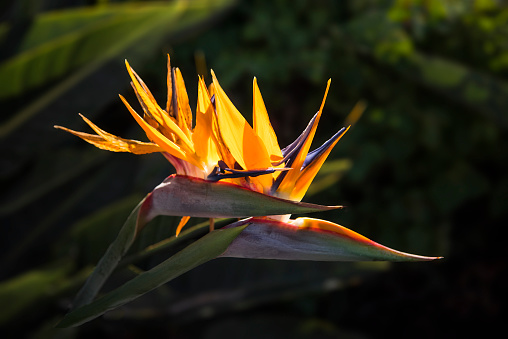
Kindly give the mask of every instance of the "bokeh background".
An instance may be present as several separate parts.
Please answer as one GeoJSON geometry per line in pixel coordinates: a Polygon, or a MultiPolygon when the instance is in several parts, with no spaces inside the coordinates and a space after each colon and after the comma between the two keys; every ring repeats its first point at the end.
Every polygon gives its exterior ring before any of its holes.
{"type": "MultiPolygon", "coordinates": [[[[5,0],[0,5],[0,333],[3,338],[306,338],[423,338],[490,337],[502,329],[506,309],[507,259],[503,232],[508,224],[508,9],[504,1],[403,0],[235,1],[178,0],[165,2],[80,0],[5,0]],[[303,201],[347,206],[345,210],[322,213],[315,216],[335,221],[388,246],[411,253],[445,256],[437,263],[325,263],[222,259],[207,263],[139,299],[82,326],[70,329],[54,329],[85,279],[138,201],[174,170],[159,154],[140,156],[100,151],[71,135],[52,128],[55,124],[90,132],[77,113],[82,113],[102,128],[121,137],[147,140],[118,98],[118,93],[136,103],[123,62],[127,58],[161,103],[165,102],[166,54],[183,72],[193,108],[196,102],[198,72],[209,82],[212,67],[231,99],[250,121],[252,109],[252,78],[256,75],[280,144],[287,145],[296,138],[319,107],[328,77],[333,80],[314,145],[318,146],[352,118],[347,115],[359,99],[369,104],[366,111],[336,147],[303,201]]],[[[144,230],[130,254],[174,234],[177,220],[160,217],[144,230]]],[[[107,291],[171,255],[164,251],[119,268],[103,290],[107,291]]]]}

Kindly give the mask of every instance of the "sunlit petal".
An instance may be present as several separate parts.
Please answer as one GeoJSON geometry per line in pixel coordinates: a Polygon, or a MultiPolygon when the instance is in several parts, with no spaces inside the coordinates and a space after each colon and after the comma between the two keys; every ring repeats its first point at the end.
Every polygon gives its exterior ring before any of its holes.
{"type": "Polygon", "coordinates": [[[174,72],[178,104],[178,124],[182,131],[184,131],[189,138],[192,128],[192,112],[189,103],[188,96],[183,78],[179,68],[175,68],[174,72]]]}
{"type": "Polygon", "coordinates": [[[157,145],[153,143],[146,143],[134,140],[124,139],[117,137],[113,139],[106,139],[101,136],[71,130],[67,128],[59,126],[54,126],[54,127],[68,132],[79,137],[89,143],[101,149],[109,151],[118,152],[127,152],[135,154],[145,154],[157,152],[163,152],[164,150],[157,145]]]}
{"type": "Polygon", "coordinates": [[[152,102],[149,95],[145,92],[143,86],[139,82],[128,62],[126,61],[127,69],[130,75],[137,94],[138,94],[141,100],[153,117],[164,128],[173,133],[182,141],[187,150],[192,152],[194,149],[193,145],[187,134],[185,134],[182,130],[157,104],[152,102]]]}
{"type": "Polygon", "coordinates": [[[192,135],[192,139],[196,150],[196,154],[207,164],[216,164],[220,159],[218,147],[218,142],[216,136],[218,129],[213,106],[210,100],[206,86],[203,80],[200,77],[198,85],[198,96],[196,112],[196,125],[192,135]]]}
{"type": "Polygon", "coordinates": [[[235,159],[243,169],[258,169],[271,167],[270,158],[265,146],[245,119],[229,99],[220,86],[216,78],[214,73],[212,73],[214,86],[217,112],[220,131],[222,137],[229,149],[235,159]]]}
{"type": "Polygon", "coordinates": [[[316,115],[309,132],[307,137],[306,137],[302,146],[291,165],[292,168],[293,169],[287,172],[278,189],[283,195],[289,195],[293,189],[295,185],[308,152],[315,134],[316,129],[319,122],[320,118],[329,89],[331,81],[332,80],[328,80],[327,85],[323,99],[319,110],[316,115]]]}
{"type": "Polygon", "coordinates": [[[277,162],[283,159],[281,150],[278,143],[276,135],[270,122],[268,114],[259,89],[256,78],[254,78],[253,83],[253,126],[254,130],[258,136],[264,143],[268,152],[271,162],[277,162]]]}
{"type": "Polygon", "coordinates": [[[120,95],[121,99],[129,111],[148,136],[148,138],[164,149],[167,152],[173,155],[178,158],[183,159],[192,163],[196,166],[201,167],[202,165],[197,162],[192,156],[188,156],[179,146],[169,140],[163,135],[158,131],[142,119],[132,108],[124,98],[120,95]]]}
{"type": "Polygon", "coordinates": [[[297,180],[294,188],[290,195],[290,198],[299,201],[302,199],[313,180],[316,175],[331,151],[344,134],[346,133],[349,128],[343,128],[321,146],[308,154],[302,166],[302,170],[297,180]]]}
{"type": "Polygon", "coordinates": [[[185,225],[186,225],[190,218],[190,216],[183,216],[180,221],[177,227],[175,236],[178,236],[181,231],[185,225]]]}

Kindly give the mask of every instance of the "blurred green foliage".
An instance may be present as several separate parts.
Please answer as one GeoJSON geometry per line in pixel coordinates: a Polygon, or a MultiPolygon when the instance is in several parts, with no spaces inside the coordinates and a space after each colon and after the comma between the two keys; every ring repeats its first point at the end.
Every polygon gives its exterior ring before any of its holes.
{"type": "MultiPolygon", "coordinates": [[[[506,250],[499,233],[508,221],[508,133],[508,8],[499,1],[375,0],[337,1],[239,1],[219,23],[203,26],[201,21],[225,12],[210,1],[178,1],[187,7],[178,18],[167,23],[162,9],[176,4],[146,5],[146,12],[132,9],[145,5],[142,1],[106,5],[99,0],[92,9],[12,15],[0,24],[1,162],[0,166],[2,235],[0,304],[15,304],[0,320],[9,334],[23,332],[40,338],[63,312],[79,286],[63,282],[74,281],[94,264],[138,200],[173,171],[163,158],[105,153],[50,127],[55,124],[85,130],[77,114],[81,112],[112,134],[144,140],[144,136],[117,99],[118,92],[135,102],[122,61],[127,57],[159,101],[165,100],[165,58],[167,52],[184,74],[192,104],[196,102],[196,56],[205,55],[207,66],[213,68],[227,93],[247,119],[251,119],[251,79],[256,76],[281,146],[287,145],[300,133],[320,105],[327,78],[333,80],[315,142],[317,146],[341,127],[357,100],[366,100],[369,108],[337,146],[304,201],[347,205],[346,211],[328,212],[318,217],[338,222],[390,247],[421,254],[446,256],[442,264],[375,266],[317,263],[293,263],[223,259],[202,266],[135,302],[68,334],[77,338],[95,335],[122,337],[157,335],[214,338],[229,330],[230,337],[258,338],[260,327],[267,336],[280,337],[281,327],[294,338],[381,337],[389,334],[404,337],[446,337],[495,331],[505,308],[506,250]],[[48,284],[62,292],[46,294],[48,284]],[[46,265],[66,260],[59,269],[46,265]],[[161,15],[146,17],[152,9],[161,15]]],[[[160,218],[143,232],[134,252],[172,235],[177,224],[170,218],[160,218]]],[[[173,252],[161,252],[134,263],[141,271],[160,262],[173,252]]],[[[104,289],[109,290],[136,274],[124,268],[118,271],[104,289]]]]}

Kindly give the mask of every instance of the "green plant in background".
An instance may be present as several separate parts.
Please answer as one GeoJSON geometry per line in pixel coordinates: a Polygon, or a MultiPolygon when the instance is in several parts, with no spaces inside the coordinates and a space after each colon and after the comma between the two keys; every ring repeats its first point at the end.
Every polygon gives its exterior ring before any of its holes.
{"type": "MultiPolygon", "coordinates": [[[[496,1],[282,1],[239,1],[229,16],[211,29],[193,24],[195,18],[214,18],[222,10],[210,4],[193,7],[193,0],[179,18],[187,18],[188,27],[178,21],[166,21],[168,29],[153,30],[163,38],[151,44],[147,34],[77,82],[65,82],[82,66],[24,94],[2,99],[1,131],[6,126],[18,126],[0,140],[2,191],[0,213],[4,233],[2,239],[0,301],[13,302],[5,296],[23,296],[23,307],[4,308],[1,319],[6,330],[19,335],[18,329],[54,327],[71,298],[118,233],[125,218],[141,198],[168,175],[169,164],[156,156],[130,157],[92,150],[51,128],[55,122],[79,130],[75,113],[80,112],[111,133],[140,140],[116,95],[120,90],[130,103],[135,99],[128,90],[123,58],[144,67],[138,70],[159,103],[164,101],[166,80],[159,76],[167,52],[189,80],[193,80],[196,56],[205,55],[240,111],[250,110],[250,80],[254,75],[263,80],[263,96],[280,143],[286,145],[315,113],[315,103],[321,99],[322,78],[333,77],[335,90],[327,98],[326,117],[335,123],[321,125],[315,141],[319,144],[339,126],[351,124],[344,121],[358,98],[365,98],[370,107],[322,167],[306,195],[319,204],[338,200],[351,208],[315,214],[320,218],[355,226],[355,230],[390,246],[420,253],[441,253],[449,259],[437,265],[378,265],[256,261],[225,259],[209,262],[96,321],[65,332],[68,337],[106,332],[113,326],[118,336],[170,331],[176,336],[189,333],[215,338],[218,332],[256,334],[299,337],[319,333],[344,336],[344,330],[372,337],[406,333],[426,318],[428,337],[435,328],[443,335],[471,334],[469,325],[495,322],[499,300],[494,293],[503,280],[495,282],[505,251],[498,230],[508,219],[505,204],[508,191],[506,148],[506,55],[507,8],[496,1]],[[37,102],[42,103],[23,119],[11,119],[37,102]],[[462,305],[460,318],[453,308],[458,299],[462,305]],[[392,317],[399,319],[397,328],[389,327],[392,317]],[[483,298],[471,298],[478,288],[483,298]],[[413,313],[396,311],[411,308],[413,313]]],[[[157,217],[140,233],[103,288],[106,293],[166,259],[208,232],[209,222],[192,217],[177,239],[178,218],[157,217]]],[[[1,51],[2,63],[17,55],[18,41],[23,41],[23,25],[13,20],[0,24],[1,51]]],[[[102,5],[118,10],[144,2],[102,5]]],[[[190,106],[196,106],[195,91],[189,91],[190,106]]],[[[216,229],[232,221],[215,219],[216,229]]],[[[33,23],[46,13],[33,16],[26,27],[33,23]]],[[[144,26],[131,25],[124,35],[144,26]]],[[[207,83],[212,79],[198,67],[207,83]]]]}

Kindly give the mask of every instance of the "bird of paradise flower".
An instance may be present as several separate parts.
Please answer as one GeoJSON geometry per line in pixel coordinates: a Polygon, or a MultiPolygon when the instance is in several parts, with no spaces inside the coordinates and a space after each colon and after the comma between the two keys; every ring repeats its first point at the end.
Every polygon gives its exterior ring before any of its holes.
{"type": "MultiPolygon", "coordinates": [[[[281,149],[269,119],[256,79],[253,82],[253,126],[251,127],[227,96],[212,71],[213,82],[207,87],[203,79],[199,77],[195,127],[183,78],[178,68],[172,68],[168,55],[167,100],[165,110],[159,106],[146,85],[126,61],[132,85],[143,111],[142,116],[136,112],[124,98],[119,96],[131,114],[147,135],[149,142],[120,138],[101,129],[86,118],[81,116],[96,134],[90,134],[55,126],[77,136],[99,148],[111,151],[141,154],[160,152],[176,168],[176,174],[170,176],[145,197],[132,214],[75,299],[77,309],[68,314],[59,325],[74,326],[89,320],[142,294],[202,263],[217,257],[231,257],[290,260],[346,261],[384,260],[389,261],[425,261],[440,258],[415,255],[397,251],[377,243],[347,228],[329,221],[311,218],[290,219],[291,214],[330,210],[342,206],[323,206],[301,202],[308,188],[333,148],[350,127],[343,127],[319,148],[309,151],[320,119],[330,84],[329,80],[319,109],[298,138],[288,146],[281,149]],[[210,217],[210,233],[169,259],[93,303],[92,301],[104,282],[126,252],[141,228],[158,215],[182,216],[175,235],[180,232],[190,217],[210,217]],[[213,232],[213,218],[245,218],[213,232]],[[134,227],[129,226],[129,220],[134,220],[134,227]]],[[[353,112],[357,116],[364,107],[356,106],[353,112]]]]}
{"type": "Polygon", "coordinates": [[[343,127],[331,138],[313,151],[309,151],[321,116],[330,85],[329,79],[320,108],[300,136],[288,146],[281,149],[269,119],[256,79],[253,82],[253,128],[245,119],[229,99],[212,71],[213,82],[208,88],[203,79],[199,77],[195,126],[192,127],[192,114],[184,81],[179,68],[171,68],[169,55],[167,81],[168,93],[165,110],[160,107],[144,82],[126,62],[132,85],[143,110],[142,118],[120,94],[121,99],[138,124],[142,127],[151,142],[144,142],[120,138],[104,131],[83,116],[86,123],[95,131],[95,135],[75,131],[59,126],[54,126],[76,135],[99,148],[111,151],[139,154],[161,152],[176,169],[176,174],[169,177],[149,194],[139,212],[138,221],[141,227],[158,215],[179,215],[183,217],[177,229],[178,234],[190,216],[209,217],[250,217],[227,227],[249,224],[248,231],[242,232],[223,255],[241,257],[312,260],[430,260],[436,257],[423,257],[395,251],[374,242],[342,226],[323,220],[307,218],[290,219],[290,213],[330,209],[341,206],[320,206],[300,202],[314,178],[333,148],[350,127],[343,127]],[[287,243],[279,243],[282,235],[286,236],[287,243]],[[340,247],[335,245],[340,238],[340,247]]]}

